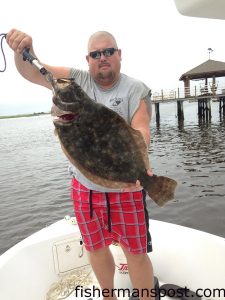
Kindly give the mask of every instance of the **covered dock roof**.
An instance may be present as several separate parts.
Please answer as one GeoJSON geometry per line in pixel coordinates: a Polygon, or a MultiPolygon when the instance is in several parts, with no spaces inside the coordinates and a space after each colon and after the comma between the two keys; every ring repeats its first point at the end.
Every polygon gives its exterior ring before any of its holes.
{"type": "Polygon", "coordinates": [[[183,80],[190,79],[188,80],[203,79],[215,77],[224,77],[225,75],[225,62],[217,61],[209,59],[210,60],[208,60],[194,68],[181,75],[180,79],[178,80],[183,80]]]}

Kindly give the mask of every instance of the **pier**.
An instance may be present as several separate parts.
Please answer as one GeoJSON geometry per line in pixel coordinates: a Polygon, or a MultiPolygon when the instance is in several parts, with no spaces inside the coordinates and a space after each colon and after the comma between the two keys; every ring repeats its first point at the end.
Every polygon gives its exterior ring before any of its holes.
{"type": "Polygon", "coordinates": [[[179,80],[184,82],[184,87],[175,89],[162,89],[159,91],[153,91],[152,98],[152,102],[155,106],[156,120],[158,123],[160,119],[160,103],[177,102],[177,115],[179,120],[183,120],[184,116],[183,105],[184,101],[197,102],[198,106],[198,117],[207,120],[211,119],[211,101],[219,101],[219,114],[225,116],[225,83],[220,85],[216,78],[220,77],[225,77],[225,62],[222,62],[209,59],[205,62],[183,74],[181,76],[179,80]],[[197,80],[200,83],[197,85],[190,84],[197,80]]]}
{"type": "Polygon", "coordinates": [[[179,120],[184,119],[184,115],[183,106],[184,101],[192,102],[196,102],[198,106],[198,117],[205,119],[211,119],[211,102],[214,101],[218,102],[218,110],[219,114],[225,116],[225,82],[224,85],[219,86],[218,84],[216,88],[212,86],[208,88],[204,87],[203,89],[201,85],[190,88],[165,89],[157,91],[153,91],[152,98],[152,102],[155,106],[156,121],[159,121],[160,117],[160,104],[167,103],[172,103],[177,102],[177,116],[179,120]]]}

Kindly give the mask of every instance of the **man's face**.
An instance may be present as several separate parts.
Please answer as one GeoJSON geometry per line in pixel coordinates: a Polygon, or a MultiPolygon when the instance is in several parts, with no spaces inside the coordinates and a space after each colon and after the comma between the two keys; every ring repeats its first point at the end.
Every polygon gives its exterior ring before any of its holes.
{"type": "MultiPolygon", "coordinates": [[[[117,48],[113,39],[109,36],[99,36],[92,39],[89,44],[88,53],[86,57],[89,65],[89,71],[94,80],[99,84],[104,86],[111,85],[117,81],[119,77],[121,64],[121,50],[117,48]],[[105,55],[101,53],[99,58],[93,58],[88,54],[95,51],[103,51],[110,48],[116,49],[114,53],[110,56],[105,55]]],[[[109,49],[108,53],[111,54],[110,51],[109,49]]]]}

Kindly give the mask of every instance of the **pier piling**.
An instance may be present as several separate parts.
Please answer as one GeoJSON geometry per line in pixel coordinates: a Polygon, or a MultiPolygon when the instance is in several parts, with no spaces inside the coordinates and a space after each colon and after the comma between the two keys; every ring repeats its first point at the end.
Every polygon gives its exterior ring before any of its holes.
{"type": "Polygon", "coordinates": [[[201,118],[208,120],[211,119],[211,104],[210,99],[204,98],[200,99],[198,99],[198,117],[201,118]]]}
{"type": "Polygon", "coordinates": [[[177,112],[178,120],[184,120],[184,116],[183,105],[183,101],[177,101],[177,112]]]}
{"type": "Polygon", "coordinates": [[[221,116],[223,114],[225,117],[225,97],[220,97],[219,100],[219,112],[221,116]]]}
{"type": "Polygon", "coordinates": [[[156,121],[158,124],[160,121],[160,114],[159,103],[155,103],[155,107],[156,121]]]}

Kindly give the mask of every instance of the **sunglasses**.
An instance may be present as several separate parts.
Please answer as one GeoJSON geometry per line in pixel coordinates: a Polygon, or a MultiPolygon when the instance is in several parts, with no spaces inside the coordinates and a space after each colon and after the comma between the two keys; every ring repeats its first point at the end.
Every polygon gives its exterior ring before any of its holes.
{"type": "Polygon", "coordinates": [[[115,48],[107,48],[102,51],[94,51],[89,53],[89,56],[93,59],[100,59],[102,53],[105,57],[109,57],[111,56],[117,51],[119,50],[115,48]]]}

